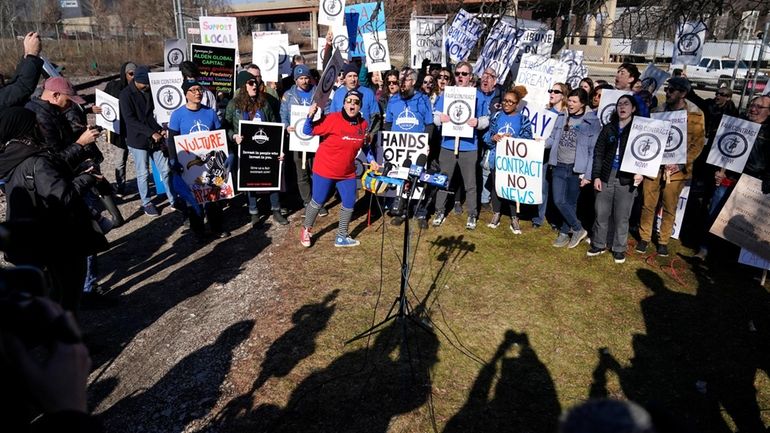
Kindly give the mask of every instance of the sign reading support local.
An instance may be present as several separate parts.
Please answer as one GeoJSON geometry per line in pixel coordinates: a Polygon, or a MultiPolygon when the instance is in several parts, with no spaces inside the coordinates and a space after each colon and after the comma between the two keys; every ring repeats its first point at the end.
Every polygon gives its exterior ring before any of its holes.
{"type": "Polygon", "coordinates": [[[203,45],[208,45],[238,49],[237,25],[235,17],[216,17],[202,16],[198,18],[201,32],[201,41],[203,45]]]}
{"type": "Polygon", "coordinates": [[[225,130],[217,130],[215,131],[203,131],[174,137],[178,160],[183,168],[182,177],[191,190],[197,202],[201,204],[234,197],[232,178],[226,163],[228,155],[227,140],[225,130]]]}
{"type": "Polygon", "coordinates": [[[736,172],[742,172],[750,154],[761,125],[753,122],[726,115],[723,115],[707,159],[707,163],[736,172]]]}
{"type": "Polygon", "coordinates": [[[540,141],[508,137],[503,140],[498,141],[496,145],[495,170],[495,186],[498,197],[524,204],[537,204],[542,203],[542,185],[544,144],[540,141]]]}
{"type": "Polygon", "coordinates": [[[171,72],[153,72],[149,73],[149,78],[152,95],[154,103],[154,111],[156,120],[160,124],[169,122],[171,113],[178,108],[186,103],[186,99],[181,88],[183,77],[180,71],[173,71],[171,72]]]}
{"type": "Polygon", "coordinates": [[[485,25],[472,14],[460,8],[447,32],[446,46],[450,59],[454,62],[460,62],[468,59],[470,52],[485,29],[485,25]]]}
{"type": "Polygon", "coordinates": [[[434,17],[426,16],[419,16],[411,18],[410,23],[411,53],[411,68],[420,68],[423,59],[429,59],[431,63],[439,63],[446,66],[446,59],[444,47],[444,42],[446,35],[446,16],[438,16],[434,17]]]}
{"type": "Polygon", "coordinates": [[[652,178],[657,178],[668,137],[671,123],[668,121],[634,116],[627,143],[622,159],[620,170],[628,173],[639,174],[652,178]]]}
{"type": "Polygon", "coordinates": [[[671,124],[669,131],[669,136],[665,146],[662,162],[662,164],[685,164],[687,160],[687,124],[688,114],[687,110],[677,110],[655,113],[651,113],[651,118],[669,121],[671,124]]]}
{"type": "Polygon", "coordinates": [[[444,96],[443,113],[449,117],[450,121],[442,125],[442,136],[460,137],[469,138],[473,137],[473,128],[466,123],[475,116],[476,88],[470,87],[446,86],[444,96]]]}

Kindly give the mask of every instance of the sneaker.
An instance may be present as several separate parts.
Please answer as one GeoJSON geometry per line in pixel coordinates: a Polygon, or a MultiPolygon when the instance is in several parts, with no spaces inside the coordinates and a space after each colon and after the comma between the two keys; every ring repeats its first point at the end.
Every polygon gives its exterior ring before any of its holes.
{"type": "Polygon", "coordinates": [[[640,240],[637,244],[635,248],[635,251],[640,254],[642,254],[646,253],[648,246],[648,241],[642,240],[640,240]]]}
{"type": "Polygon", "coordinates": [[[466,227],[466,229],[471,230],[475,230],[477,225],[477,218],[474,216],[469,216],[467,220],[466,227]]]}
{"type": "Polygon", "coordinates": [[[319,216],[324,217],[329,215],[329,212],[325,207],[321,207],[318,214],[319,216]]]}
{"type": "Polygon", "coordinates": [[[151,203],[148,204],[143,206],[144,213],[149,216],[154,218],[160,216],[160,213],[155,206],[151,203]]]}
{"type": "Polygon", "coordinates": [[[595,246],[590,246],[592,247],[588,250],[586,254],[588,257],[592,257],[597,256],[606,252],[606,249],[597,247],[595,246]]]}
{"type": "Polygon", "coordinates": [[[459,215],[463,213],[462,205],[461,202],[455,202],[454,205],[454,212],[459,215]]]}
{"type": "Polygon", "coordinates": [[[311,247],[311,231],[310,229],[303,226],[301,229],[300,237],[300,241],[301,245],[307,248],[311,247]]]}
{"type": "Polygon", "coordinates": [[[288,219],[287,219],[281,214],[280,210],[273,210],[272,213],[273,220],[277,223],[281,225],[288,225],[289,223],[288,219]]]}
{"type": "Polygon", "coordinates": [[[624,263],[626,260],[625,252],[613,252],[612,255],[615,263],[620,264],[624,263]]]}
{"type": "Polygon", "coordinates": [[[227,238],[231,236],[231,233],[228,231],[223,231],[216,233],[216,236],[221,239],[227,238]]]}
{"type": "Polygon", "coordinates": [[[444,222],[445,218],[445,216],[443,212],[438,212],[435,216],[432,223],[434,224],[432,225],[437,227],[439,226],[444,222]]]}
{"type": "Polygon", "coordinates": [[[568,245],[568,248],[574,248],[578,246],[583,239],[587,237],[588,233],[585,229],[581,229],[581,230],[575,233],[573,233],[568,245]]]}
{"type": "Polygon", "coordinates": [[[698,252],[694,257],[702,261],[705,261],[707,257],[708,253],[708,250],[705,248],[701,247],[698,252]]]}
{"type": "Polygon", "coordinates": [[[420,229],[427,229],[428,227],[428,222],[426,218],[418,218],[418,225],[420,229]]]}
{"type": "Polygon", "coordinates": [[[494,229],[495,229],[499,226],[501,218],[501,214],[499,212],[495,212],[497,213],[494,213],[491,221],[487,225],[487,227],[494,229]]]}
{"type": "Polygon", "coordinates": [[[520,221],[518,217],[513,217],[510,226],[510,230],[511,230],[513,234],[518,235],[522,234],[521,228],[520,225],[520,221]]]}
{"type": "Polygon", "coordinates": [[[396,216],[391,219],[390,224],[394,226],[399,226],[403,224],[405,220],[406,219],[402,216],[396,216]]]}
{"type": "Polygon", "coordinates": [[[345,237],[340,236],[336,236],[335,243],[335,247],[354,247],[360,245],[360,241],[356,240],[349,236],[345,237]]]}
{"type": "Polygon", "coordinates": [[[669,255],[669,251],[668,250],[667,245],[658,245],[657,250],[657,255],[661,257],[666,257],[669,255]]]}
{"type": "Polygon", "coordinates": [[[570,242],[570,237],[568,233],[560,233],[555,240],[551,246],[559,248],[567,246],[570,242]]]}

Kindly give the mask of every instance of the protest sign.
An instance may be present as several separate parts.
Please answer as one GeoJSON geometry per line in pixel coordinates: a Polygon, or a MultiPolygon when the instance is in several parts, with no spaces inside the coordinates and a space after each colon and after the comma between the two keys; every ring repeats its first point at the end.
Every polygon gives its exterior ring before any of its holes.
{"type": "Polygon", "coordinates": [[[286,50],[288,46],[288,34],[275,33],[267,34],[256,32],[252,32],[252,39],[253,46],[252,55],[252,60],[260,69],[263,81],[268,82],[275,82],[279,81],[279,73],[281,66],[281,55],[286,61],[286,50]]]}
{"type": "Polygon", "coordinates": [[[665,146],[662,162],[662,164],[686,164],[687,160],[687,128],[688,110],[677,110],[655,113],[651,113],[651,118],[656,119],[665,120],[670,122],[669,136],[665,146]]]}
{"type": "Polygon", "coordinates": [[[96,120],[96,125],[104,128],[116,134],[120,134],[120,124],[119,103],[118,99],[96,88],[95,93],[95,105],[101,108],[101,113],[95,116],[96,120]]]}
{"type": "Polygon", "coordinates": [[[451,25],[447,30],[446,41],[446,49],[452,62],[460,62],[468,59],[470,52],[485,29],[485,25],[472,14],[461,8],[454,18],[451,25]]]}
{"type": "Polygon", "coordinates": [[[174,71],[178,70],[181,63],[186,60],[187,42],[185,39],[168,39],[165,41],[164,52],[164,71],[174,71]]]}
{"type": "Polygon", "coordinates": [[[545,107],[549,99],[548,90],[557,82],[566,82],[568,71],[568,65],[553,59],[543,56],[531,54],[525,54],[521,60],[521,65],[517,72],[516,83],[527,87],[528,93],[524,99],[530,107],[537,107],[538,110],[545,107]]]}
{"type": "MultiPolygon", "coordinates": [[[[687,185],[682,188],[677,204],[674,224],[672,230],[671,238],[678,239],[680,234],[684,215],[686,210],[690,188],[691,186],[687,185]]],[[[656,211],[656,225],[659,233],[661,225],[662,224],[663,210],[662,206],[656,211]]]]}
{"type": "Polygon", "coordinates": [[[367,67],[370,72],[386,71],[391,69],[390,56],[390,52],[388,46],[387,39],[383,37],[386,34],[383,32],[363,33],[363,39],[366,52],[366,63],[367,67]]]}
{"type": "Polygon", "coordinates": [[[583,51],[575,50],[568,50],[564,49],[561,53],[560,61],[568,66],[568,75],[566,82],[573,89],[578,88],[582,79],[588,76],[588,72],[587,67],[583,64],[584,56],[583,51]]]}
{"type": "Polygon", "coordinates": [[[770,200],[761,192],[762,180],[743,174],[740,178],[734,189],[726,201],[722,209],[711,227],[710,232],[732,243],[749,250],[756,255],[766,260],[770,260],[770,224],[767,223],[770,218],[770,200]]]}
{"type": "Polygon", "coordinates": [[[442,136],[460,137],[469,138],[473,137],[474,128],[468,125],[467,121],[475,116],[475,110],[476,88],[472,87],[445,86],[443,106],[443,113],[449,117],[450,121],[442,125],[442,136]]]}
{"type": "MultiPolygon", "coordinates": [[[[347,27],[343,21],[342,25],[337,26],[333,27],[333,34],[332,45],[335,49],[339,50],[343,59],[348,60],[350,59],[350,42],[349,31],[347,27]]],[[[324,44],[325,46],[325,39],[324,44]]]]}
{"type": "Polygon", "coordinates": [[[770,270],[770,260],[766,260],[759,256],[746,249],[742,248],[739,253],[738,262],[750,266],[755,267],[766,270],[770,270]]]}
{"type": "Polygon", "coordinates": [[[316,152],[319,145],[319,136],[310,136],[303,134],[302,130],[309,111],[309,106],[297,105],[291,105],[290,120],[291,127],[294,127],[294,131],[289,134],[290,139],[289,144],[289,151],[308,152],[316,152]]]}
{"type": "Polygon", "coordinates": [[[327,106],[330,94],[336,81],[338,73],[341,72],[344,65],[344,61],[339,50],[334,50],[332,57],[326,67],[322,72],[321,77],[313,95],[313,102],[317,104],[319,108],[323,109],[327,106]]]}
{"type": "Polygon", "coordinates": [[[666,121],[636,116],[632,119],[631,128],[621,164],[620,171],[636,174],[640,174],[652,178],[657,178],[670,128],[670,122],[666,121]]]}
{"type": "Polygon", "coordinates": [[[201,44],[211,46],[232,48],[236,50],[238,49],[237,25],[235,17],[220,17],[200,16],[199,23],[201,39],[201,44]]]}
{"type": "Polygon", "coordinates": [[[345,6],[345,22],[348,29],[349,47],[349,57],[366,57],[366,49],[363,36],[368,33],[379,32],[379,39],[386,39],[386,30],[384,10],[381,6],[381,2],[371,2],[345,6]]]}
{"type": "Polygon", "coordinates": [[[543,105],[538,107],[523,100],[524,105],[521,109],[522,115],[530,119],[531,125],[531,129],[534,139],[545,139],[551,136],[558,114],[548,109],[543,105]]]}
{"type": "Polygon", "coordinates": [[[648,90],[653,96],[660,88],[661,90],[663,86],[670,77],[669,73],[659,68],[652,64],[649,64],[645,69],[640,78],[643,90],[648,90]]]}
{"type": "MultiPolygon", "coordinates": [[[[416,164],[418,157],[423,154],[427,158],[429,150],[429,135],[425,133],[393,132],[394,131],[381,131],[381,147],[383,164],[389,163],[398,168],[403,167],[405,161],[409,160],[412,164],[416,164]]],[[[411,196],[417,200],[422,194],[422,189],[420,188],[411,196]]],[[[394,196],[394,193],[386,193],[385,196],[394,196]]]]}
{"type": "Polygon", "coordinates": [[[723,115],[709,153],[707,159],[707,163],[729,170],[737,172],[742,172],[750,154],[761,125],[753,122],[726,115],[723,115]]]}
{"type": "Polygon", "coordinates": [[[700,61],[702,57],[707,28],[704,22],[697,21],[695,22],[686,22],[680,23],[677,29],[673,50],[672,64],[693,65],[697,65],[700,61]]]}
{"type": "MultiPolygon", "coordinates": [[[[523,58],[528,55],[535,55],[550,58],[553,47],[555,32],[544,27],[536,29],[522,28],[517,29],[516,51],[515,55],[511,58],[510,73],[514,76],[518,76],[519,69],[521,68],[523,58]]],[[[566,82],[566,78],[556,82],[566,82]]]]}
{"type": "Polygon", "coordinates": [[[178,163],[183,167],[181,176],[190,188],[198,203],[205,203],[234,197],[234,192],[231,174],[226,164],[228,153],[226,133],[223,129],[213,131],[203,131],[174,137],[178,163]]]}
{"type": "Polygon", "coordinates": [[[289,45],[279,52],[279,72],[281,75],[281,77],[285,77],[293,73],[292,66],[292,60],[295,55],[300,55],[301,53],[298,45],[289,45]]]}
{"type": "Polygon", "coordinates": [[[282,152],[284,135],[284,124],[276,123],[249,121],[240,121],[239,126],[239,133],[243,138],[238,148],[239,156],[238,189],[245,191],[279,191],[281,186],[282,163],[279,159],[282,152]]]}
{"type": "Polygon", "coordinates": [[[603,126],[609,123],[612,115],[615,111],[617,100],[624,95],[632,95],[633,93],[629,91],[609,89],[602,90],[602,92],[597,114],[598,117],[603,126]]]}
{"type": "Polygon", "coordinates": [[[474,73],[480,76],[488,68],[492,68],[496,73],[498,82],[501,83],[505,80],[510,70],[511,60],[514,56],[516,48],[516,40],[517,28],[503,21],[498,21],[489,34],[484,46],[474,67],[474,73]]]}
{"type": "Polygon", "coordinates": [[[235,67],[235,62],[236,50],[231,48],[215,47],[192,44],[192,62],[197,65],[200,73],[198,81],[214,93],[222,92],[228,97],[234,93],[235,67]]]}
{"type": "Polygon", "coordinates": [[[446,16],[415,16],[410,21],[411,63],[411,68],[420,68],[422,63],[423,59],[429,59],[431,63],[439,63],[446,66],[446,59],[444,47],[444,42],[446,35],[446,16]]]}
{"type": "Polygon", "coordinates": [[[172,71],[170,72],[150,72],[149,75],[150,86],[154,103],[154,110],[156,121],[160,124],[166,123],[170,120],[170,116],[172,112],[186,103],[186,99],[181,88],[183,77],[180,71],[172,71]]]}
{"type": "Polygon", "coordinates": [[[508,137],[503,140],[498,141],[496,146],[495,169],[495,186],[498,197],[524,204],[537,204],[542,203],[542,186],[544,146],[543,142],[533,140],[508,137]]]}
{"type": "Polygon", "coordinates": [[[345,0],[320,0],[318,16],[318,24],[331,26],[340,25],[344,20],[345,0]]]}
{"type": "Polygon", "coordinates": [[[326,39],[324,38],[318,38],[317,45],[318,46],[316,62],[317,65],[319,70],[322,69],[323,61],[323,54],[325,49],[326,43],[326,39]]]}

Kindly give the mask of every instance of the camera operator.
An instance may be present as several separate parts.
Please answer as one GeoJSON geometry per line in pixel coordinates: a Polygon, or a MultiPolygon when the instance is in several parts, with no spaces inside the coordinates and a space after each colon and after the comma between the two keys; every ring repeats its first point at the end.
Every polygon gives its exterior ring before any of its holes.
{"type": "Polygon", "coordinates": [[[15,76],[0,89],[0,110],[13,106],[20,106],[27,102],[35,90],[41,75],[43,68],[44,61],[39,57],[42,47],[41,41],[37,32],[30,32],[25,35],[23,42],[24,56],[18,63],[15,76]]]}

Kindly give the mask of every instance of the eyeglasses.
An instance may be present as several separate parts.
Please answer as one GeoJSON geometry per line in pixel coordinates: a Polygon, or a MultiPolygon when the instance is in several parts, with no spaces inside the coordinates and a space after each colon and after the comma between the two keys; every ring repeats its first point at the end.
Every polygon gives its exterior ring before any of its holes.
{"type": "Polygon", "coordinates": [[[470,75],[470,72],[458,71],[456,71],[455,74],[456,78],[457,77],[461,76],[466,77],[470,75]]]}
{"type": "Polygon", "coordinates": [[[246,82],[246,84],[251,86],[255,86],[257,85],[257,81],[255,80],[250,80],[246,82]]]}
{"type": "Polygon", "coordinates": [[[482,78],[491,79],[496,79],[497,77],[496,75],[487,73],[483,73],[482,76],[482,78]]]}
{"type": "Polygon", "coordinates": [[[193,93],[194,94],[202,94],[203,92],[204,91],[200,88],[191,88],[186,91],[193,93]]]}
{"type": "Polygon", "coordinates": [[[450,80],[451,76],[450,75],[440,74],[438,77],[438,79],[446,80],[450,80]]]}
{"type": "Polygon", "coordinates": [[[346,98],[344,101],[345,103],[357,105],[361,105],[361,101],[359,99],[353,98],[346,98]]]}
{"type": "Polygon", "coordinates": [[[394,81],[388,80],[388,85],[398,85],[399,83],[398,81],[394,81]]]}
{"type": "Polygon", "coordinates": [[[514,105],[518,103],[518,101],[509,99],[505,99],[501,102],[504,104],[510,104],[514,105]]]}
{"type": "Polygon", "coordinates": [[[423,83],[423,85],[433,85],[433,81],[429,80],[424,80],[423,83]]]}
{"type": "Polygon", "coordinates": [[[562,94],[564,93],[560,90],[556,89],[549,89],[548,92],[550,94],[562,94]]]}
{"type": "Polygon", "coordinates": [[[758,109],[756,110],[766,109],[770,109],[770,106],[764,106],[754,103],[753,103],[749,105],[749,108],[758,109]]]}

